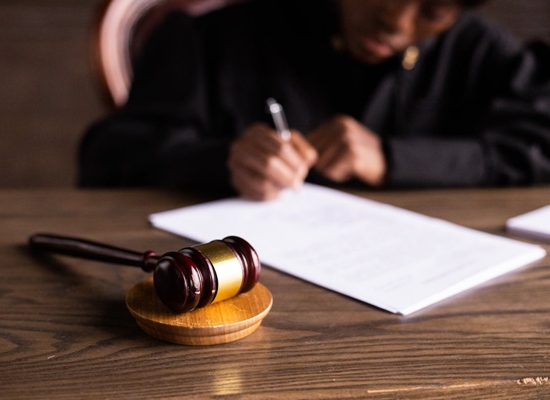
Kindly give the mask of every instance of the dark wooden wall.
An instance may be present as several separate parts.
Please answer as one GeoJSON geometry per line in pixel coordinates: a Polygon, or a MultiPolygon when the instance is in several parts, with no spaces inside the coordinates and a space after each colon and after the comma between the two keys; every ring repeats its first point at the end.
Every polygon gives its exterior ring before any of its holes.
{"type": "Polygon", "coordinates": [[[101,0],[0,0],[0,132],[1,138],[0,187],[45,187],[74,185],[76,173],[75,163],[77,143],[85,126],[103,112],[94,85],[91,72],[91,54],[89,40],[94,13],[101,0]]]}
{"type": "MultiPolygon", "coordinates": [[[[75,185],[77,146],[83,132],[88,125],[106,112],[95,83],[92,59],[91,34],[97,10],[103,0],[0,0],[0,138],[1,148],[0,167],[0,188],[69,187],[75,185]]],[[[493,21],[506,26],[522,39],[538,36],[550,39],[550,0],[494,0],[483,10],[493,21]]]]}

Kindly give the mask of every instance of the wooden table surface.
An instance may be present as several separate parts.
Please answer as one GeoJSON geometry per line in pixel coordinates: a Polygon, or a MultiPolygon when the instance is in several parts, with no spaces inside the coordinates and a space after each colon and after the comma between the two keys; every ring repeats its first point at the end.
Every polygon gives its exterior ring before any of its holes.
{"type": "MultiPolygon", "coordinates": [[[[0,254],[3,259],[0,282],[0,399],[135,399],[139,398],[320,399],[550,399],[550,257],[407,317],[394,315],[265,267],[260,280],[273,293],[274,306],[257,331],[242,340],[223,345],[191,347],[160,342],[142,332],[124,305],[126,292],[148,275],[136,269],[61,256],[37,257],[30,254],[26,246],[27,237],[38,231],[77,236],[140,251],[153,250],[161,253],[178,249],[193,243],[150,227],[145,217],[150,213],[204,201],[210,197],[151,191],[0,190],[0,254]]],[[[505,219],[550,203],[550,187],[517,189],[416,191],[412,192],[355,192],[360,195],[503,236],[505,219]]]]}

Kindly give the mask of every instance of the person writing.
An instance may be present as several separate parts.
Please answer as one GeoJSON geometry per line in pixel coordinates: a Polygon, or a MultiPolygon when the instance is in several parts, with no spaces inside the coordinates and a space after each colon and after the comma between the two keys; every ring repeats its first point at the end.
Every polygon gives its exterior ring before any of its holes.
{"type": "Polygon", "coordinates": [[[275,199],[282,190],[298,186],[305,180],[328,185],[345,184],[379,188],[413,188],[524,185],[550,182],[550,50],[543,42],[524,46],[505,32],[484,22],[471,11],[484,0],[255,0],[193,18],[181,13],[171,14],[154,33],[139,60],[127,103],[120,111],[91,126],[83,140],[80,155],[80,186],[155,186],[186,189],[195,188],[228,189],[255,200],[275,199]],[[274,98],[284,107],[291,133],[286,140],[279,135],[265,110],[267,98],[274,98]]]}

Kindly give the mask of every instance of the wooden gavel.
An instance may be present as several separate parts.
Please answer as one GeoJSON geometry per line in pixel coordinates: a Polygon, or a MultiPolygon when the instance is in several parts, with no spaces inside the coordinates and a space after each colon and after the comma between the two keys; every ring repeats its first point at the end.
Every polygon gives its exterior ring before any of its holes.
{"type": "Polygon", "coordinates": [[[190,311],[237,295],[251,290],[258,281],[261,269],[259,257],[253,247],[241,237],[232,236],[202,244],[183,248],[176,252],[168,252],[160,257],[151,251],[141,253],[83,239],[49,234],[35,234],[29,238],[29,245],[32,250],[45,251],[88,259],[125,265],[141,267],[145,272],[154,272],[154,284],[157,295],[162,302],[173,311],[179,313],[190,311]]]}

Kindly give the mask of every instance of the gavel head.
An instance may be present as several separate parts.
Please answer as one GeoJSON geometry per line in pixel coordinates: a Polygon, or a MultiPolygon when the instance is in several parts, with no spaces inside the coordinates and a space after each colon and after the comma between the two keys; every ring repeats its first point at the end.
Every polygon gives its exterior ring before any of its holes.
{"type": "Polygon", "coordinates": [[[163,303],[172,310],[179,313],[193,310],[234,296],[251,290],[258,281],[261,269],[259,257],[253,247],[244,239],[234,236],[230,236],[221,240],[217,240],[204,244],[184,248],[176,252],[169,252],[160,257],[154,271],[154,285],[158,296],[163,303]]]}

